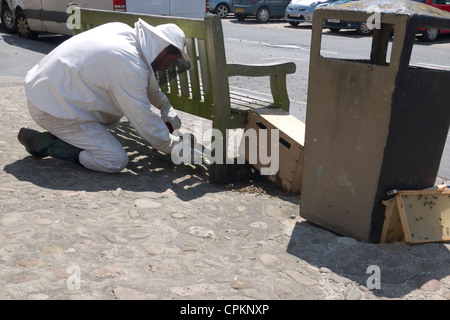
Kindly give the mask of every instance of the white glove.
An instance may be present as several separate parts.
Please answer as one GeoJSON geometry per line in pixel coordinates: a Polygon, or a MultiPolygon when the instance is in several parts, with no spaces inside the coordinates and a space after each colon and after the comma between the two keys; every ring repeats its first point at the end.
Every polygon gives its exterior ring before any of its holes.
{"type": "Polygon", "coordinates": [[[178,140],[174,141],[173,146],[171,152],[171,158],[173,163],[177,165],[182,163],[187,164],[202,164],[202,157],[200,153],[194,151],[197,146],[198,146],[194,135],[186,133],[181,136],[177,136],[178,140]]]}
{"type": "Polygon", "coordinates": [[[170,123],[174,131],[180,129],[181,125],[181,121],[177,114],[176,113],[173,107],[169,105],[168,105],[161,107],[161,116],[162,120],[166,123],[170,123]]]}

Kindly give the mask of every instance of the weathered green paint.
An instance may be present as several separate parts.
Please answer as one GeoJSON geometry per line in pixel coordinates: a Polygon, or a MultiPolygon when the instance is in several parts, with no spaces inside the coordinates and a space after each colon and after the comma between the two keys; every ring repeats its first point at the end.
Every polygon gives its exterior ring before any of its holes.
{"type": "MultiPolygon", "coordinates": [[[[130,26],[134,26],[135,22],[140,18],[145,21],[153,25],[156,25],[168,23],[173,23],[179,26],[185,33],[186,37],[205,39],[206,35],[205,25],[203,20],[195,19],[161,16],[156,15],[140,14],[93,9],[81,8],[81,25],[86,25],[86,30],[90,29],[96,26],[111,22],[120,22],[128,24],[130,26]]],[[[75,29],[74,32],[77,33],[82,32],[75,29]]]]}
{"type": "MultiPolygon", "coordinates": [[[[82,32],[99,25],[111,22],[122,22],[132,26],[139,18],[154,26],[167,23],[173,23],[179,26],[184,32],[186,36],[186,51],[191,59],[193,66],[189,73],[189,79],[186,72],[179,76],[179,87],[176,78],[168,82],[165,73],[159,72],[158,76],[161,83],[161,90],[166,93],[174,108],[211,120],[215,129],[219,129],[226,138],[226,129],[243,128],[245,125],[248,108],[234,108],[231,103],[228,77],[234,75],[254,77],[269,76],[273,99],[272,105],[289,111],[289,101],[286,84],[286,75],[295,73],[295,63],[289,63],[251,66],[245,65],[227,65],[221,20],[217,15],[207,15],[203,20],[195,19],[138,14],[109,11],[81,8],[81,30],[75,30],[75,34],[82,32]]],[[[224,165],[213,165],[210,169],[210,178],[214,181],[223,181],[227,174],[224,165]]]]}
{"type": "Polygon", "coordinates": [[[418,26],[450,29],[450,14],[416,2],[400,1],[362,1],[317,9],[314,14],[310,68],[300,214],[306,219],[341,235],[353,237],[361,241],[379,242],[383,225],[385,208],[381,201],[387,199],[387,191],[394,189],[406,190],[423,189],[434,185],[449,128],[450,72],[411,67],[409,63],[418,26]],[[323,20],[329,18],[354,21],[365,21],[373,12],[373,5],[378,5],[381,15],[381,29],[374,32],[371,56],[366,60],[343,60],[321,57],[320,52],[323,20]],[[391,25],[395,25],[395,35],[392,45],[391,59],[386,63],[388,36],[391,25]]]}
{"type": "Polygon", "coordinates": [[[277,63],[260,65],[252,64],[254,65],[232,64],[227,64],[227,73],[228,77],[235,76],[262,77],[265,76],[290,74],[295,72],[296,68],[295,64],[291,62],[284,63],[277,63]]]}

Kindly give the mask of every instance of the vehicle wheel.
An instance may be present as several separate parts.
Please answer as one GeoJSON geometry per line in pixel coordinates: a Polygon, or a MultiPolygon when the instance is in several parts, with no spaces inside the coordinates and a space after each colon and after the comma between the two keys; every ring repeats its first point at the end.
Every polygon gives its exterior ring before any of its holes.
{"type": "Polygon", "coordinates": [[[229,8],[226,4],[220,4],[215,8],[214,13],[216,14],[221,18],[225,18],[229,13],[230,9],[229,8]]]}
{"type": "Polygon", "coordinates": [[[243,14],[235,14],[235,17],[238,19],[236,20],[243,21],[246,19],[247,15],[243,14]]]}
{"type": "Polygon", "coordinates": [[[359,28],[357,29],[357,33],[361,35],[368,35],[372,34],[373,31],[374,30],[369,28],[367,23],[365,22],[361,22],[359,28]]]}
{"type": "Polygon", "coordinates": [[[289,24],[292,26],[297,27],[299,24],[299,22],[294,22],[290,21],[289,24]]]}
{"type": "Polygon", "coordinates": [[[432,42],[436,40],[438,36],[439,32],[439,30],[437,29],[426,29],[423,34],[422,37],[423,40],[427,42],[432,42]]]}
{"type": "Polygon", "coordinates": [[[13,14],[8,5],[4,5],[1,9],[1,17],[2,25],[4,29],[7,33],[14,33],[15,31],[15,24],[13,14]]]}
{"type": "Polygon", "coordinates": [[[256,16],[256,18],[259,23],[266,23],[269,21],[270,15],[269,11],[266,7],[262,7],[257,11],[256,16]]]}
{"type": "Polygon", "coordinates": [[[25,14],[22,12],[18,12],[16,16],[16,26],[17,34],[21,37],[36,40],[38,36],[38,32],[30,30],[25,14]]]}

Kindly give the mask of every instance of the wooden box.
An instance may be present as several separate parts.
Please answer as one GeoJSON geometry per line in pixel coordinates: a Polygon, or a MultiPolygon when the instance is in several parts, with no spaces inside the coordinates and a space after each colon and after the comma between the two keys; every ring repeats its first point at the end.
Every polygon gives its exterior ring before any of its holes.
{"type": "Polygon", "coordinates": [[[442,242],[441,241],[450,241],[450,190],[448,185],[443,185],[421,190],[396,190],[392,192],[396,197],[382,202],[386,207],[385,217],[380,242],[384,243],[400,241],[405,241],[409,243],[442,242]]]}
{"type": "Polygon", "coordinates": [[[260,169],[270,167],[271,164],[261,164],[268,161],[261,161],[261,155],[271,157],[273,151],[271,145],[273,130],[278,128],[279,138],[274,147],[278,149],[279,156],[278,161],[278,171],[272,174],[266,176],[285,191],[293,193],[299,194],[301,189],[301,181],[305,128],[305,124],[284,110],[272,108],[263,108],[250,110],[247,120],[248,122],[244,131],[244,137],[247,136],[245,143],[240,143],[243,150],[245,147],[245,159],[252,165],[262,173],[260,169]],[[251,143],[257,143],[257,161],[251,158],[248,151],[251,150],[251,143]],[[267,130],[267,143],[262,145],[260,142],[262,133],[266,134],[263,130],[267,130]],[[257,141],[252,141],[249,134],[248,130],[256,132],[257,141]]]}

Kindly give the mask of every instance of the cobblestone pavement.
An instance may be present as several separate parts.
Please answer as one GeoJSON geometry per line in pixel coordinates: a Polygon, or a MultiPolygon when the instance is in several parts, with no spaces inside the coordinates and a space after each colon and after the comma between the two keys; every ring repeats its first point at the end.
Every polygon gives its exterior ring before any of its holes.
{"type": "Polygon", "coordinates": [[[0,298],[16,300],[21,299],[142,299],[175,300],[260,299],[266,300],[291,299],[358,299],[365,300],[388,299],[450,299],[450,243],[432,243],[420,245],[362,243],[350,238],[337,236],[300,218],[298,196],[286,195],[271,188],[223,188],[209,184],[204,167],[173,166],[167,156],[152,151],[123,123],[115,132],[127,147],[130,158],[130,165],[121,174],[102,174],[52,158],[37,159],[28,155],[16,138],[20,126],[38,129],[28,114],[21,78],[2,76],[0,80],[0,119],[2,132],[0,142],[0,298]],[[381,273],[381,289],[372,288],[371,265],[379,266],[381,273]]]}

